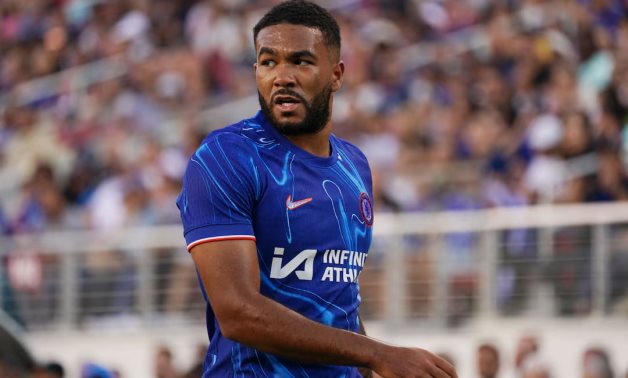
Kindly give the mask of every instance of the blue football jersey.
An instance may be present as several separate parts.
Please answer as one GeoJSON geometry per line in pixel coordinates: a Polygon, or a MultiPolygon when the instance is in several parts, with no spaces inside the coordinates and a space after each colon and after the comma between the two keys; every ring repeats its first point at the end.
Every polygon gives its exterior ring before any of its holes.
{"type": "MultiPolygon", "coordinates": [[[[260,112],[254,117],[211,133],[191,158],[185,174],[182,191],[177,201],[183,223],[188,250],[201,243],[232,239],[250,239],[256,241],[261,283],[261,293],[310,319],[326,325],[352,331],[358,331],[358,307],[360,303],[358,276],[364,265],[371,241],[373,217],[371,174],[366,158],[357,147],[332,135],[330,139],[331,157],[317,157],[297,147],[277,131],[260,112]]],[[[355,367],[305,364],[254,349],[226,338],[222,334],[209,302],[206,319],[210,343],[204,367],[204,377],[360,377],[355,367]]]]}

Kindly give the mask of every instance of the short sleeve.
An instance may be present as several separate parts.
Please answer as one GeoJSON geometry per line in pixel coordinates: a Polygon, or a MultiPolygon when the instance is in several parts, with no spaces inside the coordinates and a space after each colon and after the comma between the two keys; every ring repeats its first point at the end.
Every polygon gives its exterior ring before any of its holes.
{"type": "Polygon", "coordinates": [[[202,243],[221,240],[244,239],[255,240],[252,224],[252,216],[258,190],[259,182],[251,153],[242,145],[246,143],[236,135],[220,134],[207,139],[190,159],[183,180],[182,189],[177,201],[183,225],[188,251],[195,246],[202,243]]]}

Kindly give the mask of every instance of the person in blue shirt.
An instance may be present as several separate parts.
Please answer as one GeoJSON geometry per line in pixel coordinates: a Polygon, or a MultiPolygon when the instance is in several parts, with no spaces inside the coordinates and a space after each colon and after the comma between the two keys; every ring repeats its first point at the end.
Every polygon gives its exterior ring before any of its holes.
{"type": "Polygon", "coordinates": [[[211,133],[190,159],[177,203],[183,223],[186,242],[196,266],[207,303],[207,327],[210,343],[204,364],[203,377],[361,377],[360,366],[368,376],[372,370],[384,377],[457,377],[451,364],[425,350],[387,345],[360,333],[358,276],[364,265],[372,237],[373,213],[371,176],[366,158],[356,147],[332,134],[331,114],[334,94],[341,88],[345,67],[340,58],[340,34],[338,25],[328,11],[310,2],[295,0],[277,4],[258,22],[253,31],[257,59],[254,68],[261,111],[252,117],[211,133]]]}

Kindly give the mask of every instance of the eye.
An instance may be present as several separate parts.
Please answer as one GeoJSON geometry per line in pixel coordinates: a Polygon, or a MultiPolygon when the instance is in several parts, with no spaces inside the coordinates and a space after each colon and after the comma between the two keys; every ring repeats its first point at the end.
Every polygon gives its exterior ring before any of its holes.
{"type": "Polygon", "coordinates": [[[309,61],[301,59],[297,59],[295,63],[300,66],[305,66],[313,64],[309,61]]]}
{"type": "Polygon", "coordinates": [[[270,59],[265,59],[260,62],[261,67],[262,66],[270,67],[274,67],[276,64],[276,62],[270,59]]]}

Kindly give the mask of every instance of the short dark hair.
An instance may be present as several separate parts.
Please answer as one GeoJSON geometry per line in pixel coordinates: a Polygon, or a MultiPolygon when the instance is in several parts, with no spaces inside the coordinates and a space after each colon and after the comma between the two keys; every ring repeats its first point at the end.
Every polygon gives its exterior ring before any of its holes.
{"type": "Polygon", "coordinates": [[[270,26],[281,24],[287,24],[300,25],[315,28],[321,31],[323,35],[325,43],[329,49],[336,49],[339,53],[341,45],[340,29],[337,22],[328,10],[312,2],[301,0],[290,0],[279,4],[270,9],[260,20],[253,29],[253,33],[254,43],[256,43],[259,32],[263,29],[270,26]]]}

